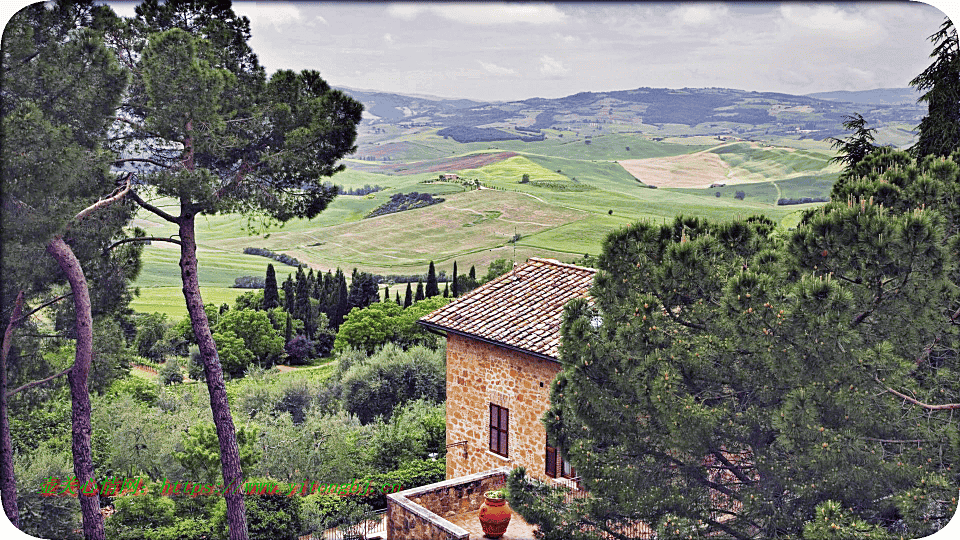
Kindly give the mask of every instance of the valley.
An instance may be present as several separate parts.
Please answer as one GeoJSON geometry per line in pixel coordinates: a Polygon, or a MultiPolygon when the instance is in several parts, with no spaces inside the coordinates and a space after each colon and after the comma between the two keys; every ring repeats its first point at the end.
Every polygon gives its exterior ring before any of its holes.
{"type": "MultiPolygon", "coordinates": [[[[647,92],[618,92],[504,104],[430,99],[346,91],[365,102],[365,120],[360,127],[356,153],[342,161],[348,169],[328,180],[348,190],[376,186],[384,188],[361,195],[341,195],[314,220],[294,220],[281,226],[251,222],[230,215],[206,216],[197,221],[201,283],[207,302],[228,303],[245,290],[231,288],[239,276],[262,276],[270,259],[242,253],[245,247],[258,247],[290,255],[318,271],[355,268],[382,275],[423,273],[430,261],[449,274],[455,261],[463,268],[484,268],[498,257],[521,261],[533,256],[569,261],[599,253],[606,234],[639,220],[666,221],[681,213],[719,220],[762,214],[789,228],[808,204],[777,205],[779,199],[826,198],[841,168],[830,160],[835,154],[826,136],[842,136],[841,113],[870,109],[878,119],[878,143],[899,146],[912,141],[909,123],[923,112],[910,104],[850,104],[797,96],[721,91],[647,92]],[[445,200],[441,203],[373,217],[369,214],[398,194],[422,193],[445,200]],[[739,122],[714,122],[733,109],[739,122]],[[670,122],[647,124],[652,110],[670,122]],[[660,101],[643,105],[638,96],[652,94],[660,101]],[[748,105],[764,114],[744,117],[748,105]],[[672,110],[664,104],[687,107],[687,112],[672,110]],[[463,140],[472,137],[501,140],[463,140]]],[[[142,294],[132,305],[139,311],[162,311],[177,319],[184,313],[179,293],[178,251],[158,242],[144,249],[144,269],[136,283],[142,294]]],[[[142,220],[137,223],[153,236],[169,236],[175,232],[169,224],[142,220]]],[[[275,264],[281,281],[296,268],[275,264]]]]}

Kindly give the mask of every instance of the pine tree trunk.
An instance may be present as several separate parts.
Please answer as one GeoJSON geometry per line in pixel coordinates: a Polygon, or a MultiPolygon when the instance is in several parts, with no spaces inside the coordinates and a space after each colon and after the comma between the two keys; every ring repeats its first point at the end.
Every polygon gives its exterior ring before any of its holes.
{"type": "Polygon", "coordinates": [[[6,362],[11,346],[13,330],[17,326],[22,310],[22,304],[23,292],[21,291],[16,300],[15,306],[3,338],[2,349],[0,353],[0,495],[4,511],[7,517],[15,527],[19,528],[19,510],[17,502],[17,495],[15,473],[13,463],[12,441],[10,432],[7,408],[7,367],[6,362]]]}
{"type": "Polygon", "coordinates": [[[78,492],[81,507],[84,538],[88,540],[105,540],[103,516],[101,515],[98,495],[87,496],[82,494],[83,488],[91,482],[98,488],[93,469],[91,446],[91,409],[87,381],[92,361],[92,321],[91,304],[87,282],[81,266],[71,248],[58,236],[48,244],[47,251],[57,262],[70,283],[74,298],[76,329],[75,363],[68,376],[72,405],[72,449],[75,474],[80,485],[78,492]]]}
{"type": "Polygon", "coordinates": [[[180,262],[183,291],[192,327],[203,361],[204,371],[209,392],[211,409],[219,440],[230,540],[247,540],[248,534],[242,490],[242,473],[237,440],[226,392],[222,369],[200,293],[198,277],[198,264],[196,255],[195,218],[193,214],[184,213],[179,219],[179,233],[182,244],[180,262]]]}

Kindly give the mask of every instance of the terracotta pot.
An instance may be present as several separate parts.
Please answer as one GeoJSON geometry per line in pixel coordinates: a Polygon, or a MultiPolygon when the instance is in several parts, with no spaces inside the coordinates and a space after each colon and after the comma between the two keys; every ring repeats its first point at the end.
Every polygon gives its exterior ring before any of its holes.
{"type": "Polygon", "coordinates": [[[499,538],[505,533],[511,518],[511,511],[505,499],[493,499],[485,496],[485,501],[481,506],[479,512],[479,517],[485,538],[499,538]]]}

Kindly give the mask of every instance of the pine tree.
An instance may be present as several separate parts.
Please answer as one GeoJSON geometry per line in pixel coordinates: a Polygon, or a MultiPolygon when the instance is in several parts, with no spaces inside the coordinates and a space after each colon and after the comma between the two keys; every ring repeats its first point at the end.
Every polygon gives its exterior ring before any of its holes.
{"type": "Polygon", "coordinates": [[[268,264],[266,272],[263,306],[266,311],[274,308],[279,307],[279,293],[277,285],[275,270],[272,264],[268,264]]]}
{"type": "Polygon", "coordinates": [[[419,302],[425,298],[424,293],[424,287],[422,282],[418,280],[418,286],[417,284],[416,292],[414,298],[414,302],[419,302]]]}
{"type": "Polygon", "coordinates": [[[407,284],[403,306],[405,308],[411,306],[413,302],[413,294],[410,282],[407,283],[407,284]]]}
{"type": "Polygon", "coordinates": [[[947,156],[960,147],[960,67],[960,44],[955,26],[949,18],[945,18],[939,30],[929,38],[936,45],[930,56],[936,60],[909,83],[919,91],[926,91],[918,101],[927,103],[928,112],[917,127],[918,137],[916,144],[910,150],[914,156],[921,157],[929,155],[947,156]]]}
{"type": "MultiPolygon", "coordinates": [[[[296,217],[311,218],[323,211],[338,191],[326,186],[320,181],[346,168],[338,160],[355,149],[356,127],[361,119],[362,105],[328,85],[316,71],[277,70],[268,78],[249,45],[250,21],[235,14],[227,0],[177,0],[162,3],[150,0],[136,7],[136,23],[110,28],[113,50],[130,67],[131,87],[115,117],[124,119],[113,137],[118,155],[133,155],[116,160],[114,165],[135,162],[142,167],[137,177],[141,187],[178,198],[179,215],[173,215],[134,194],[138,205],[177,227],[181,252],[181,275],[188,314],[202,358],[219,443],[224,485],[233,485],[241,481],[240,458],[221,365],[200,295],[195,227],[196,217],[238,211],[283,222],[296,217]]],[[[225,495],[230,540],[248,538],[243,495],[238,490],[225,495]]]]}
{"type": "Polygon", "coordinates": [[[453,269],[452,284],[452,297],[456,298],[459,296],[458,289],[458,272],[457,263],[458,262],[454,261],[453,269]]]}
{"type": "MultiPolygon", "coordinates": [[[[103,42],[100,27],[115,17],[108,7],[66,2],[25,7],[10,20],[3,34],[1,113],[2,117],[1,231],[2,239],[2,309],[7,317],[16,305],[39,303],[52,287],[67,285],[73,296],[69,316],[54,324],[73,339],[74,360],[67,375],[71,408],[70,442],[75,475],[82,486],[90,482],[97,486],[91,448],[90,391],[94,382],[95,308],[104,319],[130,301],[126,283],[129,270],[115,264],[114,240],[124,238],[123,228],[132,217],[129,206],[118,203],[130,193],[132,176],[126,172],[120,179],[109,173],[111,157],[105,145],[127,78],[103,42]],[[104,271],[113,271],[113,277],[100,275],[104,271]]],[[[14,346],[5,335],[0,381],[0,489],[5,513],[14,524],[20,524],[7,411],[7,375],[39,374],[30,361],[36,349],[26,344],[29,337],[18,335],[14,346]],[[11,345],[18,354],[8,356],[11,345]]],[[[84,538],[104,538],[104,524],[98,497],[79,498],[84,538]]],[[[139,248],[125,251],[133,266],[139,266],[139,248]]],[[[15,317],[7,329],[12,334],[15,317]]]]}
{"type": "Polygon", "coordinates": [[[898,536],[922,537],[945,525],[954,503],[915,505],[909,500],[946,501],[955,496],[959,455],[954,436],[924,420],[960,408],[942,400],[960,377],[960,339],[951,318],[960,299],[952,270],[960,257],[957,229],[941,225],[960,223],[960,163],[927,159],[851,185],[851,204],[836,201],[809,215],[781,241],[769,234],[775,227],[766,217],[714,224],[695,218],[678,218],[670,225],[639,223],[607,237],[590,297],[567,303],[561,327],[561,370],[551,390],[551,407],[544,416],[549,445],[575,467],[595,501],[558,509],[515,473],[509,487],[514,510],[551,532],[546,538],[599,538],[602,533],[581,535],[588,524],[605,523],[610,514],[646,523],[667,537],[712,537],[800,536],[824,501],[835,501],[849,518],[877,524],[898,536]],[[889,442],[924,440],[918,447],[889,442]],[[716,505],[731,519],[716,520],[716,505]],[[879,516],[897,514],[897,525],[879,516]]]}
{"type": "Polygon", "coordinates": [[[434,262],[430,260],[425,291],[425,296],[427,298],[439,295],[439,291],[438,284],[434,262]]]}

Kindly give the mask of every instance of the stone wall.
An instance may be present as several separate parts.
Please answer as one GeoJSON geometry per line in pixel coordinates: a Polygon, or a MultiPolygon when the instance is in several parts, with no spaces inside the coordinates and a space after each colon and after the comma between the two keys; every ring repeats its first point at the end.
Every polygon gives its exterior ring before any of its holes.
{"type": "Polygon", "coordinates": [[[484,501],[483,494],[488,491],[504,487],[509,468],[502,468],[435,483],[387,495],[387,540],[469,540],[469,534],[466,530],[448,521],[446,517],[478,510],[484,501]]]}
{"type": "Polygon", "coordinates": [[[560,369],[559,363],[458,335],[450,332],[447,339],[446,404],[446,441],[448,445],[467,440],[466,446],[450,447],[446,457],[446,478],[449,479],[506,466],[511,469],[518,466],[525,467],[528,475],[545,480],[545,454],[546,436],[545,429],[540,419],[549,406],[550,385],[560,369]],[[490,403],[509,409],[508,458],[489,451],[490,403]]]}

